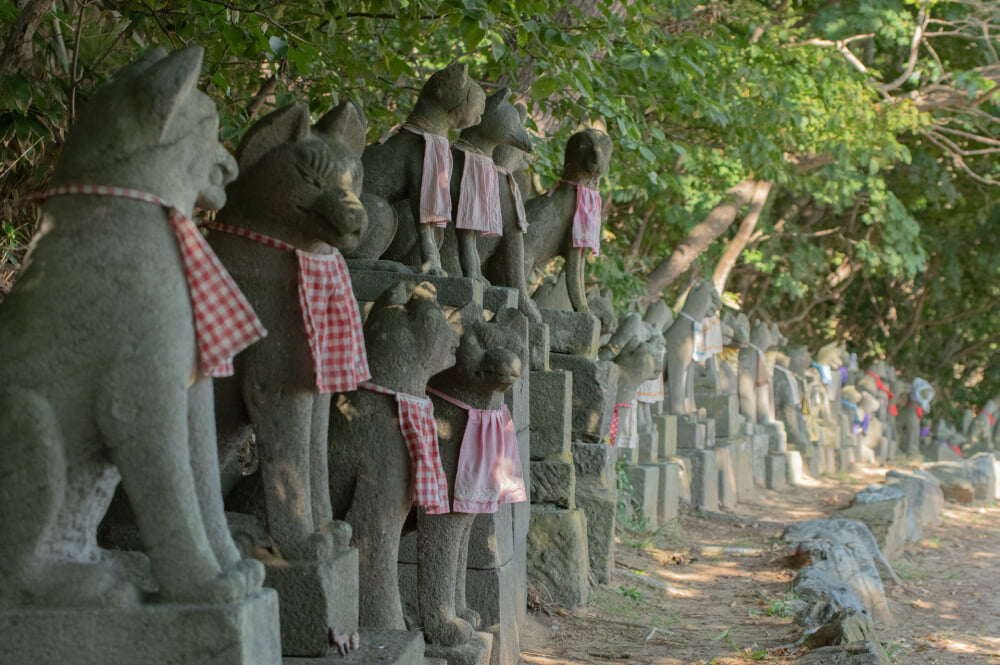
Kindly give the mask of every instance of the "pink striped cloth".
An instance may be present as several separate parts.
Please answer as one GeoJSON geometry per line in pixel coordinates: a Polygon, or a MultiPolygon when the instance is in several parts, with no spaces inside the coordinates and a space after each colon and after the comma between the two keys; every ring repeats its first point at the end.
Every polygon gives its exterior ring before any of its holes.
{"type": "Polygon", "coordinates": [[[174,207],[153,194],[134,189],[84,184],[71,184],[51,188],[31,198],[35,204],[59,195],[100,195],[135,200],[159,206],[165,210],[176,235],[190,295],[197,342],[200,371],[207,376],[228,376],[232,374],[232,357],[267,334],[264,328],[246,298],[191,220],[174,207]]]}
{"type": "Polygon", "coordinates": [[[283,251],[295,252],[298,262],[298,285],[300,305],[313,359],[317,388],[322,393],[354,391],[360,382],[370,378],[360,314],[353,292],[349,271],[340,252],[335,247],[332,254],[320,255],[306,252],[280,240],[235,226],[214,222],[205,224],[207,228],[243,237],[283,251]]]}
{"type": "Polygon", "coordinates": [[[577,190],[577,207],[574,215],[572,237],[573,247],[584,248],[591,248],[594,256],[599,256],[601,223],[601,211],[602,201],[598,191],[576,183],[577,190]]]}
{"type": "Polygon", "coordinates": [[[456,228],[479,231],[482,236],[501,236],[503,231],[499,195],[499,174],[496,166],[491,157],[476,152],[465,151],[465,163],[462,176],[456,221],[456,228]]]}
{"type": "Polygon", "coordinates": [[[468,412],[468,419],[461,445],[455,481],[453,511],[464,513],[495,513],[499,504],[522,502],[527,500],[515,430],[509,411],[506,405],[497,410],[476,409],[463,402],[428,387],[426,391],[468,412]]]}
{"type": "Polygon", "coordinates": [[[450,183],[453,170],[453,161],[449,143],[446,137],[426,132],[410,124],[403,124],[403,129],[424,137],[425,145],[423,161],[419,212],[420,216],[419,223],[431,223],[443,228],[450,222],[452,215],[452,204],[450,190],[450,183]]]}
{"type": "Polygon", "coordinates": [[[441,462],[438,441],[438,435],[432,401],[426,397],[416,397],[366,381],[359,384],[359,388],[392,396],[396,398],[399,426],[405,440],[413,467],[414,505],[425,507],[426,514],[441,514],[449,512],[447,480],[441,462]]]}

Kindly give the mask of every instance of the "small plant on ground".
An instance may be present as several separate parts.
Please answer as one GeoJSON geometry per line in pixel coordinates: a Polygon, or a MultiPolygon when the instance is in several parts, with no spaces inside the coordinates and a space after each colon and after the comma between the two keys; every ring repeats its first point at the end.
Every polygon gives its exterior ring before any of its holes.
{"type": "Polygon", "coordinates": [[[624,597],[630,600],[637,601],[643,600],[644,594],[636,585],[629,588],[622,586],[618,586],[617,592],[624,597]]]}

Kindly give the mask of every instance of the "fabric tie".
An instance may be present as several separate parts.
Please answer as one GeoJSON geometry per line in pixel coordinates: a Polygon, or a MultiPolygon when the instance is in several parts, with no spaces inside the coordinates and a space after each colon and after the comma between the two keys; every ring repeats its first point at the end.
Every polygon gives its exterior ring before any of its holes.
{"type": "Polygon", "coordinates": [[[909,405],[917,414],[918,418],[923,418],[924,410],[921,406],[911,402],[909,405]]]}
{"type": "Polygon", "coordinates": [[[598,256],[600,252],[602,201],[598,190],[589,188],[579,183],[567,181],[561,181],[576,186],[576,207],[573,219],[572,234],[572,246],[578,248],[591,248],[593,256],[598,256]]]}
{"type": "Polygon", "coordinates": [[[525,209],[519,186],[513,174],[500,167],[497,167],[498,172],[504,175],[514,204],[516,219],[516,226],[520,232],[525,233],[528,227],[528,223],[525,209]]]}
{"type": "Polygon", "coordinates": [[[616,403],[614,408],[609,437],[610,446],[614,447],[616,443],[619,425],[620,413],[620,409],[627,409],[631,408],[631,403],[616,403]]]}
{"type": "Polygon", "coordinates": [[[446,137],[426,132],[408,122],[401,127],[405,130],[424,137],[425,143],[423,159],[418,223],[430,223],[443,228],[450,222],[452,214],[452,204],[450,190],[450,183],[453,170],[453,161],[449,143],[446,137]]]}
{"type": "Polygon", "coordinates": [[[991,429],[993,426],[994,428],[995,422],[994,417],[992,413],[987,412],[987,414],[991,429]]]}
{"type": "Polygon", "coordinates": [[[637,390],[636,397],[639,402],[651,404],[664,401],[664,386],[662,374],[653,379],[643,382],[637,390]]]}
{"type": "Polygon", "coordinates": [[[843,366],[839,367],[839,371],[841,379],[841,387],[847,384],[849,377],[848,369],[843,366]]]}
{"type": "Polygon", "coordinates": [[[438,435],[432,400],[428,398],[415,396],[395,391],[373,383],[367,381],[359,383],[359,388],[395,397],[400,429],[404,437],[413,467],[412,475],[414,491],[413,504],[424,507],[427,514],[443,514],[449,512],[447,480],[441,462],[438,441],[438,435]]]}
{"type": "Polygon", "coordinates": [[[429,386],[426,391],[468,412],[468,418],[461,445],[455,481],[453,511],[464,513],[495,513],[500,503],[527,502],[527,495],[523,478],[515,428],[507,406],[503,405],[498,410],[476,409],[429,386]]]}
{"type": "Polygon", "coordinates": [[[866,370],[865,373],[870,376],[874,378],[876,382],[877,389],[882,391],[886,393],[888,399],[891,400],[894,398],[894,395],[889,388],[885,386],[881,378],[876,374],[870,370],[866,370]]]}
{"type": "Polygon", "coordinates": [[[802,402],[801,395],[797,379],[789,370],[779,365],[775,365],[775,369],[785,376],[790,389],[792,401],[796,406],[801,406],[802,402]]]}
{"type": "Polygon", "coordinates": [[[896,404],[892,404],[890,405],[889,406],[889,412],[891,416],[898,416],[898,407],[896,404]]]}
{"type": "Polygon", "coordinates": [[[463,150],[465,158],[455,227],[459,229],[474,230],[485,236],[501,236],[503,231],[499,194],[499,175],[496,166],[491,158],[476,152],[463,150]]]}
{"type": "Polygon", "coordinates": [[[920,437],[925,437],[930,435],[930,432],[929,428],[925,427],[921,427],[919,434],[920,437]]]}
{"type": "Polygon", "coordinates": [[[826,386],[830,386],[832,383],[832,373],[829,366],[820,364],[814,361],[810,365],[818,370],[822,383],[826,386]]]}
{"type": "Polygon", "coordinates": [[[100,195],[134,200],[159,206],[165,210],[175,233],[189,291],[196,335],[200,372],[206,376],[219,377],[232,375],[232,357],[268,334],[246,298],[192,221],[173,206],[153,194],[134,189],[86,184],[71,184],[51,188],[31,198],[33,202],[40,203],[49,198],[62,195],[100,195]]]}
{"type": "Polygon", "coordinates": [[[306,252],[280,240],[235,226],[212,222],[205,225],[209,229],[243,237],[282,251],[295,252],[298,264],[298,280],[299,302],[313,360],[316,387],[322,393],[356,391],[358,383],[370,377],[359,309],[354,296],[349,272],[341,254],[335,247],[332,253],[323,255],[306,252]]]}

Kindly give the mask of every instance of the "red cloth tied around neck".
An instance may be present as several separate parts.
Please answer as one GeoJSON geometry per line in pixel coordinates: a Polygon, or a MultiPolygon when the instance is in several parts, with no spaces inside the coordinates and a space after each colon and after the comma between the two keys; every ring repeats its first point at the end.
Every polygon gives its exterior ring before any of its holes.
{"type": "Polygon", "coordinates": [[[413,467],[412,476],[414,489],[413,504],[424,507],[427,514],[442,514],[449,513],[447,480],[441,462],[438,441],[438,434],[432,401],[428,398],[415,396],[389,389],[370,382],[361,382],[358,387],[371,391],[394,396],[396,400],[400,430],[404,437],[413,467]]]}
{"type": "Polygon", "coordinates": [[[609,436],[609,440],[611,447],[616,445],[617,434],[619,421],[619,412],[620,408],[631,408],[631,404],[627,403],[617,403],[614,408],[612,421],[611,424],[609,436]]]}
{"type": "Polygon", "coordinates": [[[893,404],[889,405],[889,411],[890,415],[894,416],[898,416],[898,408],[896,404],[893,404]]]}
{"type": "Polygon", "coordinates": [[[199,369],[203,375],[217,377],[232,375],[232,357],[267,334],[248,301],[192,221],[173,206],[153,194],[134,189],[84,184],[71,184],[51,188],[32,198],[36,203],[57,195],[100,195],[135,200],[159,206],[164,209],[175,233],[189,291],[197,342],[199,369]]]}
{"type": "Polygon", "coordinates": [[[356,391],[358,383],[370,377],[360,315],[347,266],[340,252],[334,248],[331,254],[314,254],[297,249],[289,243],[239,227],[214,222],[204,225],[208,228],[243,237],[280,250],[294,252],[298,263],[298,287],[300,307],[313,361],[316,387],[321,393],[356,391]]]}
{"type": "Polygon", "coordinates": [[[910,402],[909,406],[917,412],[918,418],[922,418],[924,413],[922,408],[920,406],[910,402]]]}
{"type": "Polygon", "coordinates": [[[870,370],[866,370],[865,373],[869,375],[875,379],[876,383],[878,389],[886,393],[889,400],[894,399],[894,395],[887,386],[885,386],[881,378],[876,374],[870,370]]]}
{"type": "Polygon", "coordinates": [[[992,427],[996,424],[995,423],[994,417],[991,413],[987,412],[987,414],[991,428],[992,427]]]}

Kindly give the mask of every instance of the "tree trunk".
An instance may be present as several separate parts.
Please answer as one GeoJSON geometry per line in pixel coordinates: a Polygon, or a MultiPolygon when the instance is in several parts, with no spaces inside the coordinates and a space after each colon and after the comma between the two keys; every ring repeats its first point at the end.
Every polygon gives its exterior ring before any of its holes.
{"type": "Polygon", "coordinates": [[[660,293],[688,269],[693,261],[705,251],[734,221],[740,209],[749,202],[758,184],[755,180],[746,180],[728,190],[724,199],[698,224],[677,245],[670,256],[657,265],[649,275],[646,282],[647,295],[643,299],[644,306],[660,297],[660,293]]]}
{"type": "Polygon", "coordinates": [[[31,0],[21,5],[21,13],[6,35],[0,55],[0,76],[16,73],[20,71],[24,65],[22,55],[27,44],[31,42],[41,20],[52,4],[49,0],[31,0]]]}
{"type": "Polygon", "coordinates": [[[748,242],[760,217],[773,183],[769,182],[757,182],[751,200],[749,209],[736,234],[729,242],[713,273],[713,284],[717,292],[721,295],[724,290],[725,284],[732,269],[748,242]]]}

